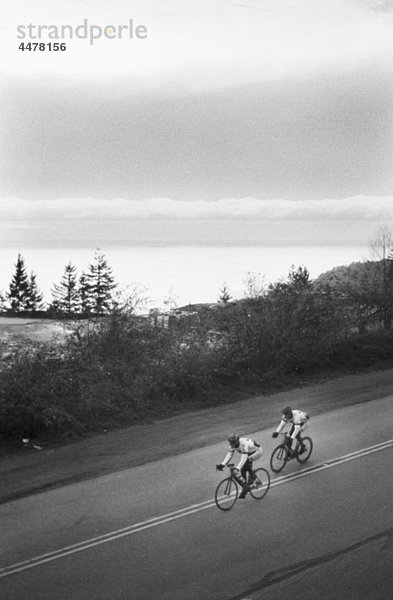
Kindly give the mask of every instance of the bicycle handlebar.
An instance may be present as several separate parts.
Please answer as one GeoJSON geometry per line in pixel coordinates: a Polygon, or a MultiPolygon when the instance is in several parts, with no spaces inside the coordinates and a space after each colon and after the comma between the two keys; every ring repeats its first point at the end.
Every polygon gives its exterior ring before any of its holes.
{"type": "Polygon", "coordinates": [[[240,474],[240,471],[236,468],[234,463],[228,463],[228,464],[224,466],[228,467],[231,471],[238,471],[240,474]]]}

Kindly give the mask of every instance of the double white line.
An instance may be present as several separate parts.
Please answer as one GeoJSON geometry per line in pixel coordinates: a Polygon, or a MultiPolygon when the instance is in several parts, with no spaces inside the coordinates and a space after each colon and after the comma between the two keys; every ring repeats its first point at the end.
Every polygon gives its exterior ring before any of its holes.
{"type": "MultiPolygon", "coordinates": [[[[152,518],[142,522],[114,531],[47,553],[38,556],[0,569],[0,578],[6,577],[16,573],[42,565],[88,549],[123,537],[132,535],[137,533],[210,508],[215,506],[214,498],[161,516],[152,518]]],[[[297,472],[279,477],[272,480],[271,487],[275,487],[302,477],[308,476],[326,469],[334,467],[346,462],[360,458],[376,452],[393,447],[393,440],[388,440],[381,443],[301,470],[297,472]]]]}

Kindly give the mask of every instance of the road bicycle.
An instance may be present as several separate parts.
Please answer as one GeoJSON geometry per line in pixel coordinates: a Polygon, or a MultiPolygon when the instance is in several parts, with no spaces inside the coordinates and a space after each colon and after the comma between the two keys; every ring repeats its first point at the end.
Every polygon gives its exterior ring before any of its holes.
{"type": "Polygon", "coordinates": [[[241,480],[238,470],[235,468],[233,463],[225,465],[230,469],[230,475],[221,481],[218,485],[215,492],[215,501],[217,506],[220,510],[227,511],[234,507],[239,495],[239,489],[243,489],[247,486],[250,494],[254,499],[261,500],[266,494],[270,487],[270,476],[268,471],[263,468],[259,468],[253,471],[255,478],[250,486],[241,480]]]}
{"type": "Polygon", "coordinates": [[[302,437],[298,434],[298,440],[294,450],[290,450],[290,436],[286,433],[281,433],[285,438],[284,442],[274,449],[271,456],[270,463],[271,470],[276,473],[281,471],[289,460],[295,459],[300,463],[305,463],[310,458],[313,447],[313,443],[311,438],[306,436],[302,437]]]}

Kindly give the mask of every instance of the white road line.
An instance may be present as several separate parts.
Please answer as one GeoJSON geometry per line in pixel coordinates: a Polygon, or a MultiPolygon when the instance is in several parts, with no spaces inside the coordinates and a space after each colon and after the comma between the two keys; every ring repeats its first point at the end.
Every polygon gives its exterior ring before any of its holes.
{"type": "MultiPolygon", "coordinates": [[[[96,546],[137,533],[142,531],[207,509],[215,506],[214,498],[206,501],[193,505],[138,523],[63,548],[17,563],[4,567],[0,569],[0,578],[6,577],[19,572],[36,567],[41,565],[96,546]]],[[[393,447],[393,439],[356,451],[311,467],[305,468],[298,472],[278,477],[272,480],[271,487],[275,487],[292,481],[339,465],[368,455],[389,448],[393,447]]]]}

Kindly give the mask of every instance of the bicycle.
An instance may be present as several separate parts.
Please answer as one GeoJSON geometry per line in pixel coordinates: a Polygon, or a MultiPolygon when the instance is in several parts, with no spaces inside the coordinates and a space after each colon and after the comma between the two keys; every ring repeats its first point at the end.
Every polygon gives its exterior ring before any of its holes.
{"type": "MultiPolygon", "coordinates": [[[[247,484],[242,482],[239,477],[238,472],[233,463],[225,465],[230,469],[230,476],[222,480],[218,485],[215,492],[215,503],[220,510],[227,511],[233,508],[238,498],[239,492],[239,488],[244,489],[247,484]]],[[[270,476],[268,471],[262,467],[253,471],[255,478],[249,488],[250,495],[255,499],[260,500],[266,495],[270,487],[270,476]]]]}
{"type": "Polygon", "coordinates": [[[285,441],[274,449],[271,456],[270,463],[271,470],[276,473],[280,472],[284,467],[288,461],[296,458],[297,461],[302,464],[306,462],[310,458],[313,448],[313,443],[311,438],[307,436],[303,437],[298,436],[298,440],[294,450],[290,450],[289,445],[290,436],[286,433],[280,433],[285,436],[285,441]]]}

